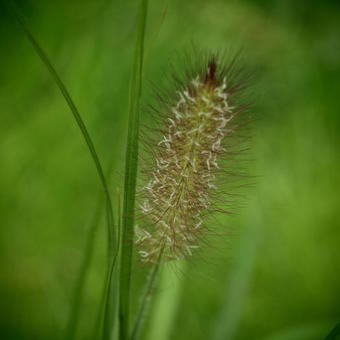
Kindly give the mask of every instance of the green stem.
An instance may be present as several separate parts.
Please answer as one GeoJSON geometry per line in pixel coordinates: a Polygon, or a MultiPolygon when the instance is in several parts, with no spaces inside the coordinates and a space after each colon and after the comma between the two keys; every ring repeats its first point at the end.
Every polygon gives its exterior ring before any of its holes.
{"type": "Polygon", "coordinates": [[[130,84],[129,103],[129,114],[128,133],[126,155],[124,193],[122,229],[122,251],[120,273],[120,302],[119,309],[120,339],[124,340],[128,339],[129,333],[130,295],[131,272],[133,248],[134,226],[134,216],[135,202],[137,169],[138,149],[140,102],[142,83],[142,72],[143,60],[144,38],[145,26],[147,10],[147,0],[141,0],[138,21],[138,29],[132,71],[132,76],[130,84]]]}

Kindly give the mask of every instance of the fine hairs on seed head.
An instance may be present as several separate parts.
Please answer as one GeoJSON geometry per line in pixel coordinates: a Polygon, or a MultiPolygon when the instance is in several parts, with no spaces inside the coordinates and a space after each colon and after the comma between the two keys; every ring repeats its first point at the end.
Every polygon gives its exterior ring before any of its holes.
{"type": "Polygon", "coordinates": [[[160,125],[156,140],[149,142],[148,147],[150,160],[144,170],[146,182],[141,191],[140,209],[143,225],[136,226],[136,240],[142,262],[156,263],[161,253],[164,261],[179,259],[191,256],[200,245],[200,241],[206,232],[206,216],[214,213],[214,200],[219,190],[219,183],[228,180],[227,159],[234,156],[234,145],[233,138],[237,139],[237,130],[241,126],[239,117],[246,113],[246,107],[236,99],[241,95],[244,86],[235,67],[235,59],[226,64],[216,55],[209,55],[202,59],[187,73],[182,81],[175,75],[175,89],[168,94],[160,97],[159,106],[154,112],[160,119],[160,125]]]}

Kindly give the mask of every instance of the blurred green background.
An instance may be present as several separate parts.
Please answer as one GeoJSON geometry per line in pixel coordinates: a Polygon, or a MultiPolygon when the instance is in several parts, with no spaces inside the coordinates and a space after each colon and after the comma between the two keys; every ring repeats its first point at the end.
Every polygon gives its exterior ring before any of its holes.
{"type": "MultiPolygon", "coordinates": [[[[256,185],[243,192],[248,199],[235,217],[223,217],[222,221],[228,231],[223,239],[217,240],[214,249],[204,249],[200,257],[184,265],[164,269],[144,335],[144,339],[268,339],[323,339],[340,319],[340,161],[339,157],[340,135],[340,1],[249,0],[245,1],[169,0],[164,21],[165,1],[151,0],[146,33],[145,102],[151,93],[149,83],[161,83],[163,69],[176,53],[187,49],[192,43],[201,48],[234,51],[242,47],[245,66],[254,74],[252,90],[255,120],[253,126],[252,152],[249,173],[256,176],[256,185]]],[[[0,339],[64,339],[77,278],[84,254],[86,242],[101,191],[97,175],[82,137],[59,91],[14,19],[0,1],[0,339]]],[[[92,136],[105,169],[109,171],[113,199],[116,203],[116,187],[122,187],[127,118],[128,85],[136,30],[137,0],[30,1],[17,1],[38,41],[47,52],[74,99],[92,136]]],[[[90,339],[95,324],[105,275],[106,225],[103,217],[93,234],[94,256],[86,282],[77,334],[77,339],[90,339]]],[[[135,262],[134,311],[139,301],[138,293],[143,285],[143,270],[135,262]]]]}

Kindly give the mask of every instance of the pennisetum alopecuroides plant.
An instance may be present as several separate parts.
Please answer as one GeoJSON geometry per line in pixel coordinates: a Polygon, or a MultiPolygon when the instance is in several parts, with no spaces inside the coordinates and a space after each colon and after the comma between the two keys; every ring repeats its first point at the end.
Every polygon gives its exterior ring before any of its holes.
{"type": "MultiPolygon", "coordinates": [[[[233,63],[226,63],[217,55],[210,55],[202,59],[181,79],[175,76],[175,89],[159,97],[159,105],[154,112],[158,124],[158,133],[153,133],[146,143],[149,151],[147,164],[144,168],[146,182],[141,191],[140,216],[135,232],[135,236],[142,262],[152,263],[157,270],[159,262],[181,259],[191,256],[204,241],[209,230],[208,221],[212,214],[224,210],[215,203],[224,203],[224,185],[233,179],[235,175],[229,163],[244,150],[239,147],[245,137],[240,133],[249,121],[245,114],[248,110],[241,100],[244,83],[233,63]]],[[[7,1],[11,10],[64,97],[84,138],[98,174],[106,201],[106,206],[109,247],[108,283],[107,287],[106,302],[113,297],[118,301],[119,290],[129,291],[131,259],[127,267],[122,266],[117,271],[118,275],[124,276],[121,287],[111,286],[111,276],[118,282],[115,270],[119,254],[119,229],[120,223],[119,212],[117,227],[114,221],[109,186],[96,150],[86,126],[68,91],[45,52],[40,46],[26,24],[23,17],[11,1],[7,1]]],[[[132,241],[129,236],[133,235],[135,187],[137,169],[138,133],[139,103],[143,58],[143,41],[147,1],[141,0],[141,16],[135,62],[136,76],[132,78],[132,98],[138,98],[131,106],[132,115],[135,119],[137,129],[132,129],[130,162],[126,168],[130,175],[125,187],[131,190],[124,203],[128,208],[123,219],[123,227],[128,226],[130,232],[126,238],[128,242],[132,241]]],[[[84,287],[85,273],[88,268],[92,254],[92,245],[85,257],[83,269],[76,290],[74,314],[70,319],[67,339],[74,339],[79,315],[80,300],[84,287]]],[[[134,339],[137,333],[135,326],[131,338],[129,332],[128,312],[129,298],[123,300],[120,317],[125,323],[124,336],[120,339],[134,339]]],[[[111,314],[107,313],[107,331],[103,333],[103,339],[113,339],[111,314]]],[[[340,333],[340,326],[338,323],[326,338],[335,339],[340,333]]],[[[107,304],[108,309],[115,309],[117,302],[112,305],[107,304]]],[[[132,250],[132,246],[127,256],[131,258],[132,250]]],[[[124,250],[127,243],[122,243],[124,250]]]]}
{"type": "MultiPolygon", "coordinates": [[[[132,254],[132,240],[134,232],[134,214],[138,148],[140,97],[142,85],[142,76],[144,35],[147,7],[147,0],[141,0],[138,30],[130,91],[130,112],[123,209],[122,230],[122,240],[120,244],[120,215],[116,230],[113,218],[111,200],[106,178],[92,141],[84,123],[69,93],[48,58],[27,27],[20,14],[15,14],[32,45],[52,76],[64,97],[83,135],[97,170],[106,199],[109,251],[103,332],[103,339],[112,339],[115,320],[119,314],[119,339],[137,339],[145,305],[153,287],[158,268],[160,262],[181,259],[191,256],[204,241],[209,230],[207,222],[213,213],[225,211],[216,203],[223,202],[225,184],[236,174],[231,171],[230,162],[242,152],[241,144],[245,137],[240,133],[248,121],[245,117],[247,106],[243,104],[242,95],[245,83],[240,69],[236,66],[235,59],[227,62],[217,54],[204,55],[193,51],[194,61],[180,67],[186,70],[182,76],[175,72],[172,90],[161,94],[157,91],[158,105],[153,108],[154,129],[150,128],[145,129],[140,132],[148,136],[144,138],[146,149],[143,171],[146,181],[140,192],[140,212],[135,231],[135,238],[142,262],[154,265],[141,308],[130,337],[129,321],[130,289],[132,254]],[[115,271],[117,259],[120,255],[120,267],[115,271]],[[123,246],[120,254],[119,244],[123,246]]],[[[70,320],[68,339],[74,339],[77,324],[78,314],[77,305],[70,320]]],[[[83,278],[78,286],[82,287],[84,283],[83,278]]]]}

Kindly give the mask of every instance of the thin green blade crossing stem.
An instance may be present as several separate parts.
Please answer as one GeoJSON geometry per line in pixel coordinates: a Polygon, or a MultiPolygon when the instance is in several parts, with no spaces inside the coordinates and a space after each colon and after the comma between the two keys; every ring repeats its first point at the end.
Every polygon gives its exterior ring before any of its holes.
{"type": "Polygon", "coordinates": [[[109,242],[109,249],[110,255],[113,254],[116,242],[116,237],[114,228],[114,224],[111,200],[105,176],[93,143],[85,125],[77,108],[64,84],[53,66],[44,50],[40,46],[27,26],[22,15],[13,2],[8,2],[8,6],[11,11],[18,22],[23,29],[29,41],[44,64],[55,82],[67,103],[80,130],[84,138],[93,160],[101,183],[103,188],[106,199],[106,206],[108,226],[109,242]]]}
{"type": "Polygon", "coordinates": [[[126,154],[124,194],[122,230],[122,247],[120,277],[120,303],[119,310],[120,340],[127,340],[129,335],[130,291],[131,271],[133,243],[134,215],[137,169],[138,147],[140,103],[142,80],[142,72],[145,26],[147,10],[147,0],[141,0],[140,4],[138,22],[138,30],[133,63],[129,97],[129,113],[128,134],[126,154]]]}
{"type": "MultiPolygon", "coordinates": [[[[105,295],[104,310],[103,330],[102,335],[103,340],[111,339],[113,330],[116,323],[116,319],[118,303],[119,293],[119,281],[112,281],[113,277],[117,277],[117,273],[119,273],[119,267],[120,266],[116,267],[116,262],[119,251],[119,243],[118,244],[118,250],[115,256],[112,260],[109,270],[105,295]]],[[[117,189],[117,219],[118,239],[120,243],[121,223],[121,214],[120,195],[120,191],[121,190],[117,189]]]]}

